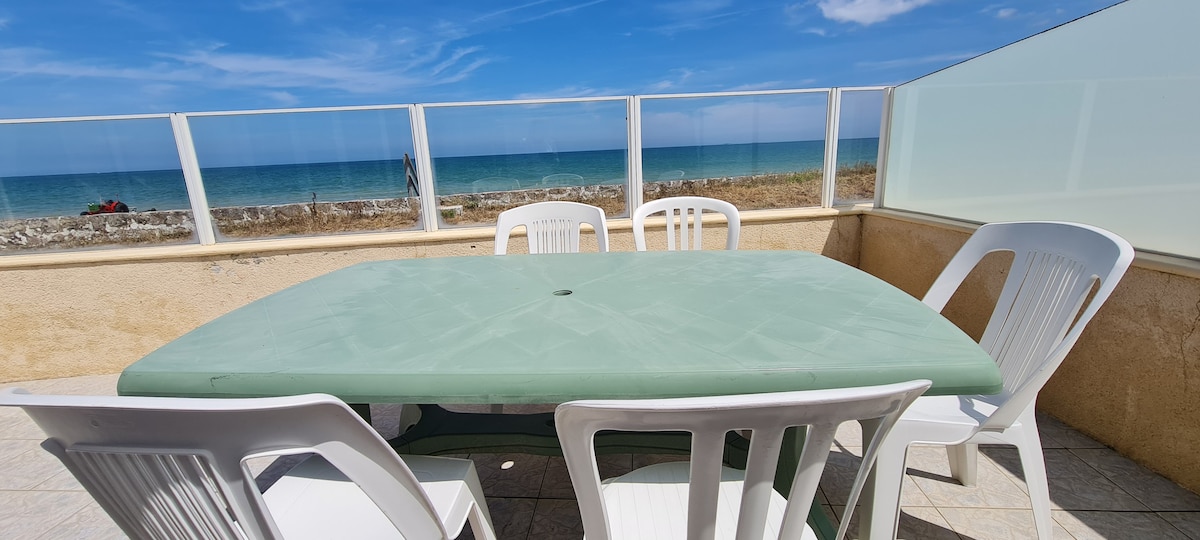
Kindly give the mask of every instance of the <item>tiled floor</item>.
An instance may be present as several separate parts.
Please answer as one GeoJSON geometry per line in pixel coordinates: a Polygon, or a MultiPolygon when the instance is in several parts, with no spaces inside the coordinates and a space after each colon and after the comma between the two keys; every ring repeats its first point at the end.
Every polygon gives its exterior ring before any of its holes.
{"type": "MultiPolygon", "coordinates": [[[[1041,423],[1057,539],[1200,539],[1200,498],[1051,418],[1042,417],[1041,423]]],[[[909,452],[909,475],[905,482],[900,537],[918,539],[1022,539],[1034,537],[1032,518],[1015,448],[984,447],[977,487],[962,487],[950,479],[944,450],[933,447],[915,447],[909,452]]],[[[41,431],[18,409],[0,408],[0,539],[123,538],[105,514],[51,455],[40,449],[41,431]]],[[[563,459],[515,454],[474,456],[497,530],[502,539],[538,539],[579,538],[583,535],[563,459]]],[[[855,472],[861,443],[854,428],[840,432],[819,496],[830,516],[841,516],[849,484],[855,472]]],[[[0,387],[21,386],[35,393],[114,394],[116,375],[4,384],[0,387]]],[[[605,468],[616,474],[652,460],[653,456],[605,456],[605,468]]],[[[376,410],[381,430],[395,430],[385,407],[376,410]]]]}

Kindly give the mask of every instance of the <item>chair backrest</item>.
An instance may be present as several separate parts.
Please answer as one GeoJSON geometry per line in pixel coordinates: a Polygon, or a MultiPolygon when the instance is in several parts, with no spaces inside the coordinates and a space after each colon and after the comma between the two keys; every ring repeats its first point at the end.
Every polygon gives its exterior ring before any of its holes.
{"type": "Polygon", "coordinates": [[[447,534],[417,478],[381,437],[345,404],[333,396],[318,394],[272,398],[222,399],[33,395],[11,388],[0,392],[0,405],[21,407],[48,436],[42,447],[56,455],[131,539],[185,538],[281,538],[244,460],[315,451],[359,486],[406,538],[447,538],[447,534]]]}
{"type": "Polygon", "coordinates": [[[559,253],[574,253],[579,251],[580,235],[580,226],[584,223],[590,224],[595,231],[599,252],[608,252],[608,233],[605,214],[601,208],[585,204],[566,201],[546,201],[522,206],[504,211],[498,216],[495,240],[495,255],[502,255],[507,253],[508,240],[513,228],[524,225],[526,229],[530,254],[559,253]]]}
{"type": "Polygon", "coordinates": [[[646,251],[645,220],[648,216],[664,211],[666,217],[667,249],[673,251],[677,249],[676,237],[678,229],[678,250],[702,250],[702,213],[706,210],[724,214],[727,224],[727,233],[726,250],[736,250],[740,233],[740,214],[734,205],[725,201],[704,197],[670,197],[647,202],[635,209],[632,218],[636,251],[646,251]],[[689,241],[689,216],[692,220],[692,233],[689,241]]]}
{"type": "Polygon", "coordinates": [[[1087,225],[1061,222],[1009,222],[982,225],[968,240],[951,260],[924,297],[923,302],[940,312],[973,268],[989,253],[1006,251],[1013,253],[1013,261],[993,312],[979,344],[997,361],[1004,383],[1004,391],[990,400],[1002,402],[999,408],[981,427],[1005,427],[1012,424],[1024,409],[1034,402],[1038,392],[1065,358],[1087,324],[1110,295],[1134,258],[1134,250],[1126,240],[1108,231],[1087,225]]]}
{"type": "Polygon", "coordinates": [[[846,420],[881,419],[875,433],[864,433],[865,447],[861,469],[851,491],[838,537],[843,536],[880,442],[909,404],[930,387],[930,380],[917,381],[870,387],[725,396],[644,400],[594,400],[563,403],[557,407],[554,420],[581,512],[586,537],[592,540],[612,539],[595,456],[594,437],[599,430],[647,431],[686,431],[692,433],[687,509],[687,537],[692,540],[713,539],[726,433],[750,430],[750,446],[737,525],[736,539],[762,539],[785,428],[807,426],[805,439],[778,537],[799,539],[838,426],[846,420]]]}

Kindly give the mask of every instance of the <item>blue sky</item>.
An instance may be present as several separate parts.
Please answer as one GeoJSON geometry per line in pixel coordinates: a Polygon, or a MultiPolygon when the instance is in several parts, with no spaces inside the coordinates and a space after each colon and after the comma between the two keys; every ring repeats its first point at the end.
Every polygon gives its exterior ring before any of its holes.
{"type": "Polygon", "coordinates": [[[705,0],[646,2],[616,0],[446,1],[439,2],[275,0],[173,2],[128,0],[46,0],[0,4],[0,118],[15,118],[488,100],[898,84],[1114,4],[1113,0],[803,0],[792,2],[705,0]]]}

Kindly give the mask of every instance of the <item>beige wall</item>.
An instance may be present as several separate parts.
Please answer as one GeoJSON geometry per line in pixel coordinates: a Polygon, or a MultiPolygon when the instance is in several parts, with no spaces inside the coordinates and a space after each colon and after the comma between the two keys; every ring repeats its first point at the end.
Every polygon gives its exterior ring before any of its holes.
{"type": "MultiPolygon", "coordinates": [[[[483,255],[493,254],[492,229],[447,233],[398,233],[366,245],[336,247],[337,243],[363,242],[363,238],[321,238],[324,249],[303,249],[314,240],[238,244],[243,253],[225,245],[218,254],[165,248],[157,251],[94,252],[41,257],[9,256],[0,260],[0,382],[119,372],[144,355],[200,325],[245,304],[299,282],[363,261],[410,258],[483,255]],[[124,260],[147,253],[156,254],[148,260],[124,260]]],[[[823,253],[853,265],[857,262],[859,217],[854,211],[844,215],[827,211],[746,213],[740,243],[741,249],[799,249],[823,253]]],[[[612,224],[610,250],[633,251],[628,220],[618,220],[612,224]]],[[[706,247],[724,246],[724,225],[706,226],[706,247]]],[[[525,252],[523,237],[510,240],[510,253],[525,252]]]]}
{"type": "MultiPolygon", "coordinates": [[[[1037,407],[1195,492],[1200,492],[1200,468],[1196,454],[1200,446],[1200,308],[1200,281],[1193,272],[1156,270],[1153,262],[1140,255],[1103,308],[1097,313],[1070,354],[1040,395],[1037,407]]],[[[911,222],[885,212],[873,212],[863,217],[860,267],[920,298],[943,267],[967,238],[970,230],[960,225],[911,222]]],[[[986,265],[964,285],[965,295],[952,301],[945,313],[975,337],[981,333],[1003,278],[1000,265],[986,265]]]]}

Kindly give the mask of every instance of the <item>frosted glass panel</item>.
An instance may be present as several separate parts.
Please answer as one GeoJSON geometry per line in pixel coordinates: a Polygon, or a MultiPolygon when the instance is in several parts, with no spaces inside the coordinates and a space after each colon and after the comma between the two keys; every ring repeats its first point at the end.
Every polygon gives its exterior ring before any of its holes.
{"type": "Polygon", "coordinates": [[[1035,219],[1078,221],[1114,230],[1142,249],[1200,258],[1200,173],[1196,172],[1200,102],[1195,95],[1200,83],[1200,38],[1193,27],[1200,18],[1200,2],[1189,0],[1132,0],[901,86],[895,90],[883,205],[887,207],[981,222],[1035,219]]]}

